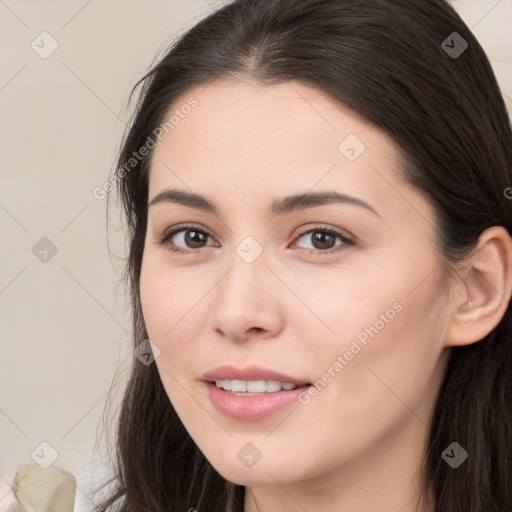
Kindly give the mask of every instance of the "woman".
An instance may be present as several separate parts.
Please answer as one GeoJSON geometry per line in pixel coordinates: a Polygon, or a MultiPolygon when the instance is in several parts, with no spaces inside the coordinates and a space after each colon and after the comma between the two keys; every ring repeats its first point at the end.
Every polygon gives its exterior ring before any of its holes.
{"type": "Polygon", "coordinates": [[[129,229],[130,248],[126,275],[132,293],[135,358],[118,423],[115,487],[97,511],[232,511],[503,512],[512,509],[512,309],[512,209],[508,193],[512,182],[512,136],[506,108],[488,60],[472,33],[448,4],[440,0],[237,0],[208,16],[181,37],[145,77],[137,109],[119,155],[116,182],[129,229]]]}

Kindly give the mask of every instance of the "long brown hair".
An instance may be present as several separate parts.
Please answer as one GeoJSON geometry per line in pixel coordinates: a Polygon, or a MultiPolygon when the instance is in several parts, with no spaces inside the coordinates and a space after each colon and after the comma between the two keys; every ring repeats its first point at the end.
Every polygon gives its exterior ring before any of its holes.
{"type": "MultiPolygon", "coordinates": [[[[211,13],[173,43],[170,49],[135,86],[130,97],[141,87],[136,108],[122,142],[114,177],[128,231],[129,253],[124,276],[129,287],[133,314],[133,349],[148,337],[141,310],[139,281],[147,221],[148,179],[151,151],[126,172],[126,162],[148,141],[177,97],[193,88],[221,78],[254,78],[267,85],[296,79],[339,100],[387,133],[402,151],[401,171],[404,178],[433,204],[438,243],[449,269],[472,251],[483,229],[499,224],[512,233],[512,207],[504,192],[512,183],[512,134],[507,110],[490,63],[478,41],[451,6],[441,0],[236,0],[211,13]]],[[[453,349],[435,409],[423,465],[423,484],[434,489],[436,512],[512,512],[512,313],[510,303],[499,325],[482,341],[453,349]],[[454,471],[442,458],[442,452],[455,440],[470,454],[468,460],[454,471]]],[[[194,510],[212,512],[243,511],[245,487],[224,480],[203,455],[184,428],[166,394],[155,364],[143,365],[135,356],[116,427],[115,475],[100,488],[114,485],[96,511],[161,512],[194,510]]]]}

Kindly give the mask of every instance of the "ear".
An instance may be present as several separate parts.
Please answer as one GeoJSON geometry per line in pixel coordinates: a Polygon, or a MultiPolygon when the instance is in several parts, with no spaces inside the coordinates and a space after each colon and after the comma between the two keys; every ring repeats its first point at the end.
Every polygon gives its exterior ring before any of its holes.
{"type": "Polygon", "coordinates": [[[445,334],[445,345],[450,346],[456,346],[467,345],[481,340],[497,326],[502,318],[511,299],[512,287],[512,240],[507,230],[501,226],[492,226],[481,234],[473,255],[468,258],[467,264],[459,273],[460,283],[452,297],[451,313],[445,334]]]}

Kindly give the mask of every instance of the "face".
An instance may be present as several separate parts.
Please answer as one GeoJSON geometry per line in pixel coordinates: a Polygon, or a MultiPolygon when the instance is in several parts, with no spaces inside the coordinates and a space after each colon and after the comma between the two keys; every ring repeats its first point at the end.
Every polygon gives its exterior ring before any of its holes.
{"type": "Polygon", "coordinates": [[[434,240],[433,213],[428,201],[397,178],[398,151],[389,137],[319,91],[294,81],[266,87],[252,82],[218,82],[185,93],[169,110],[183,113],[154,148],[149,179],[149,203],[160,196],[150,207],[140,281],[141,304],[149,337],[160,351],[156,364],[168,397],[191,437],[220,474],[237,484],[311,482],[349,467],[356,472],[367,470],[376,458],[407,441],[407,468],[419,460],[423,438],[445,367],[446,353],[443,340],[445,298],[434,240]],[[252,383],[248,392],[266,389],[265,395],[233,395],[245,382],[231,383],[231,393],[203,380],[206,373],[226,364],[242,371],[220,375],[220,380],[273,381],[271,373],[243,373],[249,368],[262,367],[306,386],[276,392],[252,383]],[[170,190],[204,196],[201,204],[179,200],[178,194],[159,195],[170,190]],[[192,97],[197,102],[193,108],[183,108],[192,97]],[[285,201],[285,197],[305,194],[301,199],[285,201]],[[207,200],[214,208],[204,209],[207,200]]]}

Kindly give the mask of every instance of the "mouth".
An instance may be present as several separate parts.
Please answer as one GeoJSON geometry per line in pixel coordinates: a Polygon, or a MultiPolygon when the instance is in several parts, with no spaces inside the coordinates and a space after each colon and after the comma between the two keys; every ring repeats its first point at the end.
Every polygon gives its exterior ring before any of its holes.
{"type": "Polygon", "coordinates": [[[206,393],[214,407],[225,416],[240,421],[257,421],[264,420],[285,409],[294,406],[300,401],[300,397],[312,384],[304,384],[299,386],[290,383],[275,381],[246,381],[235,379],[223,379],[216,381],[205,381],[206,393]],[[235,391],[246,388],[246,391],[235,391]],[[224,389],[229,386],[233,389],[224,389]]]}
{"type": "Polygon", "coordinates": [[[241,368],[225,365],[213,369],[205,373],[201,380],[214,383],[219,387],[227,391],[234,393],[266,393],[277,392],[283,390],[292,390],[300,386],[312,385],[306,380],[300,379],[262,366],[254,365],[245,368],[241,368]]]}
{"type": "Polygon", "coordinates": [[[207,395],[215,408],[225,416],[241,421],[255,421],[262,420],[297,403],[299,398],[312,383],[271,369],[255,365],[244,368],[238,368],[226,365],[214,369],[204,374],[202,380],[206,387],[207,395]]]}
{"type": "Polygon", "coordinates": [[[216,385],[216,387],[221,389],[232,395],[245,396],[255,396],[276,393],[282,391],[292,391],[301,388],[305,388],[312,385],[309,383],[299,385],[289,382],[284,382],[273,380],[258,380],[222,379],[209,382],[216,385]]]}

